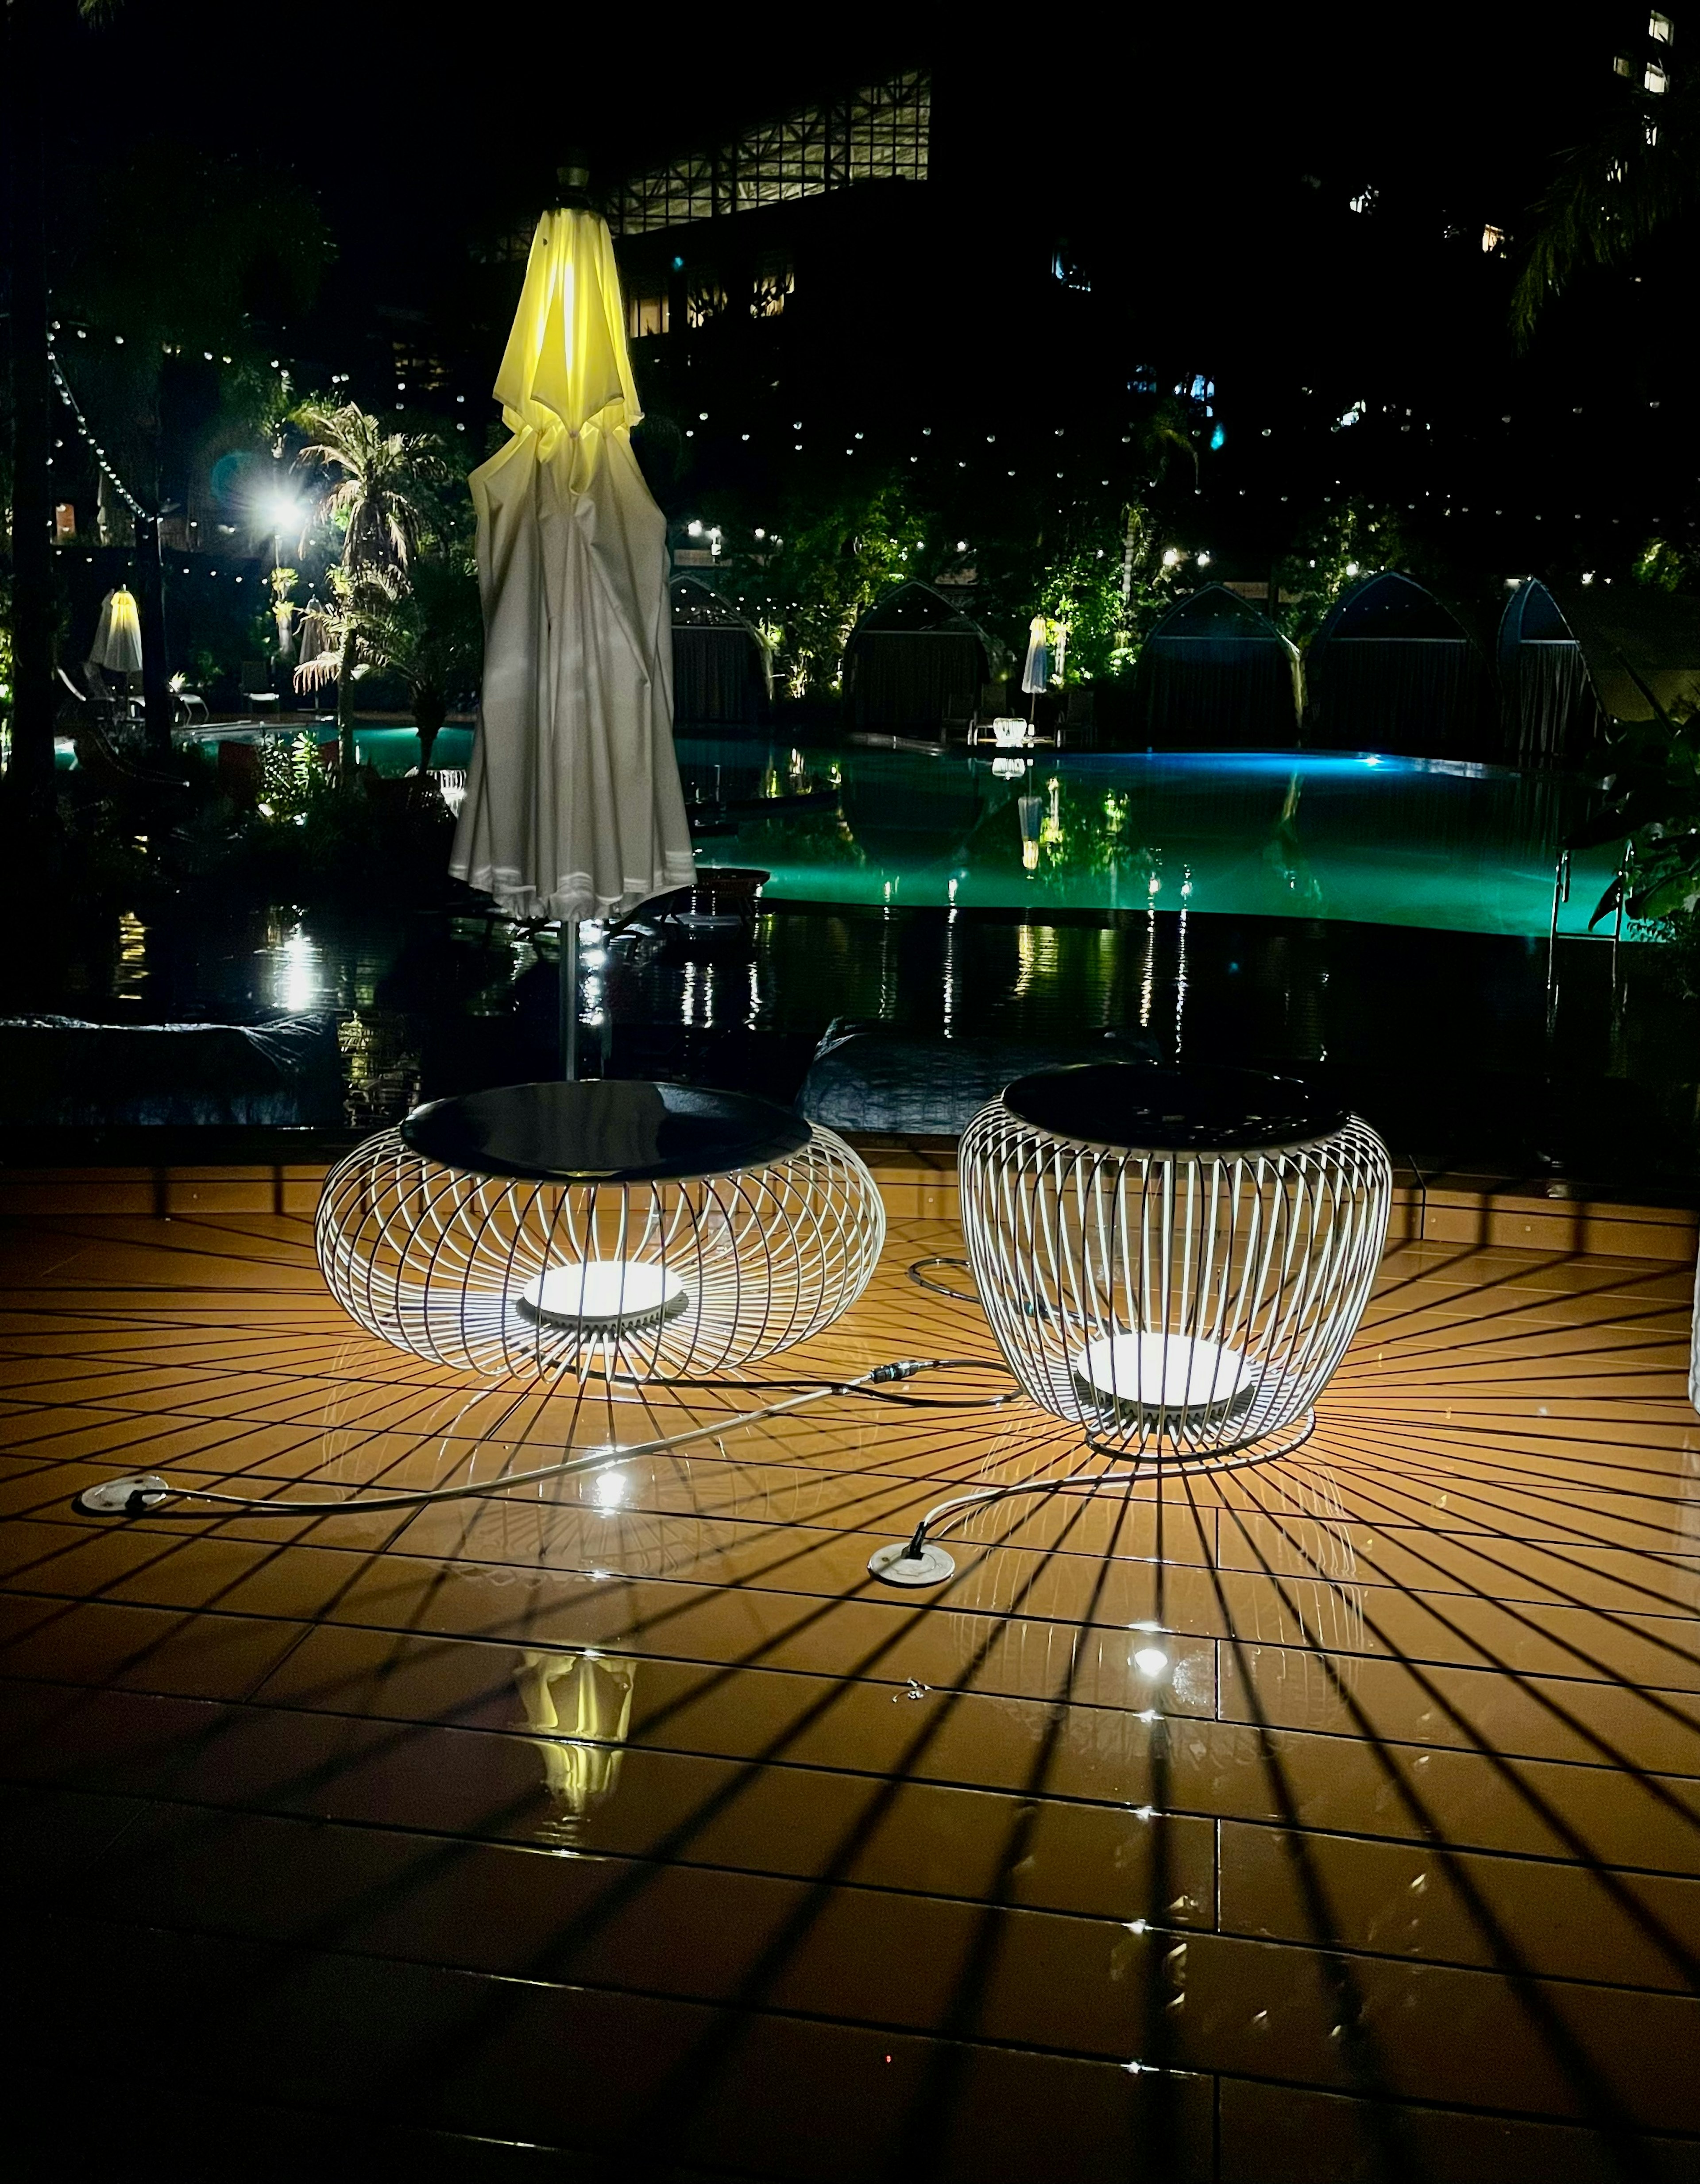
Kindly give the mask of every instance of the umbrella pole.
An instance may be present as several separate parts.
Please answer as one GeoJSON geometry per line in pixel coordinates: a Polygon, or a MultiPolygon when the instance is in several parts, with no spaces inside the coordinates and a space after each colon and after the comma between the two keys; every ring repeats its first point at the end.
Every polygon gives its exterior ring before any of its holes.
{"type": "Polygon", "coordinates": [[[561,1078],[571,1083],[577,1079],[578,1009],[577,1005],[579,919],[573,916],[560,921],[559,950],[560,1007],[560,1044],[561,1078]]]}

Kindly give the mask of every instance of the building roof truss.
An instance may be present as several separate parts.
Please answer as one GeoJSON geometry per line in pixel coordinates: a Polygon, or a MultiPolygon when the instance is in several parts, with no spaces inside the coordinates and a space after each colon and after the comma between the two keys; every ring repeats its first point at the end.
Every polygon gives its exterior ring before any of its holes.
{"type": "Polygon", "coordinates": [[[928,174],[931,80],[926,72],[911,70],[763,125],[712,152],[692,153],[624,182],[610,207],[610,226],[621,234],[643,233],[828,192],[872,180],[922,181],[928,174]]]}

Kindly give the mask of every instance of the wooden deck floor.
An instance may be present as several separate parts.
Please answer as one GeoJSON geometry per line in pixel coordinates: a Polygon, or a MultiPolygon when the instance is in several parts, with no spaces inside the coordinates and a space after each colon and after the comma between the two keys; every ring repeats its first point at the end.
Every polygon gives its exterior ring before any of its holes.
{"type": "MultiPolygon", "coordinates": [[[[4,1875],[29,2030],[11,2108],[40,2176],[300,2176],[1058,2180],[1700,2179],[1700,1425],[1684,1399],[1689,1275],[1669,1264],[1438,1245],[1397,1245],[1309,1445],[1274,1466],[1003,1506],[964,1529],[954,1584],[922,1596],[872,1583],[866,1557],[953,1488],[1076,1458],[1077,1443],[1024,1407],[941,1412],[835,1400],[604,1476],[382,1516],[90,1522],[68,1505],[91,1479],[142,1468],[270,1493],[489,1479],[566,1442],[635,1441],[680,1412],[476,1390],[360,1337],[325,1295],[299,1214],[15,1221],[0,1230],[4,1875]]],[[[874,1290],[832,1338],[776,1369],[992,1351],[978,1309],[923,1295],[905,1269],[961,1242],[947,1222],[897,1221],[874,1290]]]]}

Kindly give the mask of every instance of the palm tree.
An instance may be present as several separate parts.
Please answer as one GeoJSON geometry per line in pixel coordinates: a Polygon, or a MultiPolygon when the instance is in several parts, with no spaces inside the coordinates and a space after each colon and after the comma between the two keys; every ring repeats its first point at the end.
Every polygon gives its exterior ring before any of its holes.
{"type": "Polygon", "coordinates": [[[1521,257],[1512,304],[1512,326],[1519,342],[1527,343],[1545,304],[1556,298],[1586,267],[1619,265],[1669,224],[1700,205],[1700,71],[1672,72],[1668,92],[1659,96],[1626,97],[1594,137],[1567,153],[1553,184],[1534,208],[1535,227],[1521,257]]]}
{"type": "MultiPolygon", "coordinates": [[[[443,470],[436,436],[386,432],[378,419],[351,402],[338,405],[309,402],[295,413],[294,422],[312,437],[297,460],[332,474],[318,510],[321,518],[344,532],[341,565],[349,606],[369,571],[381,578],[404,573],[431,526],[429,491],[443,470]]],[[[339,762],[346,772],[356,766],[353,694],[360,637],[358,614],[345,615],[343,640],[337,656],[339,762]]]]}
{"type": "Polygon", "coordinates": [[[1196,487],[1201,475],[1200,455],[1186,411],[1179,399],[1169,396],[1157,404],[1140,421],[1134,434],[1137,448],[1151,484],[1162,482],[1171,455],[1178,452],[1190,460],[1196,487]]]}
{"type": "Polygon", "coordinates": [[[477,681],[482,650],[482,614],[476,573],[464,553],[416,559],[407,571],[368,565],[338,583],[344,601],[329,620],[337,644],[295,671],[298,687],[307,688],[343,675],[343,662],[355,650],[362,663],[394,673],[408,688],[421,745],[421,774],[429,770],[435,738],[454,699],[477,681]]]}

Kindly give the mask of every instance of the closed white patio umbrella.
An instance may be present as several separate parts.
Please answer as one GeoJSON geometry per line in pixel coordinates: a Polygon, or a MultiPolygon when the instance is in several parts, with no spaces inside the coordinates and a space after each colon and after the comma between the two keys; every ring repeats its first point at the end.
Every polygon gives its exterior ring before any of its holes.
{"type": "Polygon", "coordinates": [[[494,390],[511,437],[472,476],[486,640],[480,716],[450,870],[516,916],[563,922],[564,1029],[570,1047],[577,920],[618,911],[694,877],[691,845],[672,739],[672,648],[665,520],[649,493],[629,441],[641,413],[630,369],[617,270],[606,222],[589,211],[563,208],[544,214],[533,237],[523,291],[494,390]]]}
{"type": "Polygon", "coordinates": [[[139,673],[143,670],[139,615],[136,598],[126,588],[120,587],[108,593],[103,600],[87,660],[88,665],[114,672],[139,673]]]}

